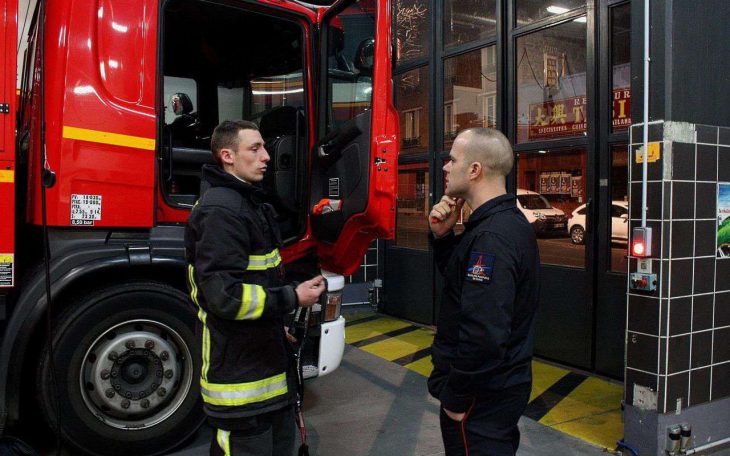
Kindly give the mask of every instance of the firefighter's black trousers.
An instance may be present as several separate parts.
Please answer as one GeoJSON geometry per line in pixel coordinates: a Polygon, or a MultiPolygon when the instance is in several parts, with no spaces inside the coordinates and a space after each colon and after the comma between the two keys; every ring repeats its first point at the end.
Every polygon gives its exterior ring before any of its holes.
{"type": "Polygon", "coordinates": [[[229,431],[221,430],[215,430],[211,443],[210,456],[292,456],[294,452],[296,428],[293,406],[282,409],[250,417],[245,420],[247,425],[245,429],[229,431]]]}
{"type": "Polygon", "coordinates": [[[448,417],[442,408],[440,414],[440,421],[446,456],[514,456],[519,445],[520,434],[517,424],[528,403],[531,390],[530,382],[512,387],[499,392],[491,393],[475,400],[462,422],[455,421],[448,417]]]}

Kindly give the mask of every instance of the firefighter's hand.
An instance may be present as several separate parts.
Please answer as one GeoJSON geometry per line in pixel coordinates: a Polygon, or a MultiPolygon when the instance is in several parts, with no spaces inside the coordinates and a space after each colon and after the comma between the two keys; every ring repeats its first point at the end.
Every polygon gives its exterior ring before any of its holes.
{"type": "Polygon", "coordinates": [[[325,281],[323,276],[319,275],[319,276],[299,284],[295,290],[297,296],[298,302],[301,307],[310,307],[318,302],[319,297],[325,289],[325,281]]]}
{"type": "Polygon", "coordinates": [[[454,421],[459,422],[463,421],[464,417],[465,417],[465,413],[460,413],[452,412],[444,408],[443,409],[444,411],[448,417],[454,421]]]}
{"type": "Polygon", "coordinates": [[[464,199],[460,198],[453,198],[444,194],[441,200],[434,206],[429,214],[429,225],[432,232],[436,238],[442,237],[451,231],[458,220],[462,208],[464,204],[464,199]]]}

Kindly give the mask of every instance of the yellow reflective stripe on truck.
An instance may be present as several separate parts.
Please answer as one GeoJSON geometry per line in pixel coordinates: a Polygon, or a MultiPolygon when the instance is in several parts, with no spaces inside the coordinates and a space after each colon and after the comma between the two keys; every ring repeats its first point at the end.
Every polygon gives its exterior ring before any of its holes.
{"type": "Polygon", "coordinates": [[[156,142],[154,138],[141,137],[81,128],[68,126],[64,126],[62,134],[64,139],[72,139],[98,143],[148,150],[155,150],[156,142]]]}

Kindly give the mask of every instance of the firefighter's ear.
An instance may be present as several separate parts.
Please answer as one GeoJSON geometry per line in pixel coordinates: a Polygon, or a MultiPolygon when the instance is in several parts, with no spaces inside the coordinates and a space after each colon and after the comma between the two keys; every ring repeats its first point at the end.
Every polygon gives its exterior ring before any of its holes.
{"type": "Polygon", "coordinates": [[[224,148],[220,150],[220,156],[223,163],[224,164],[233,165],[234,161],[234,153],[232,149],[226,148],[224,148]]]}

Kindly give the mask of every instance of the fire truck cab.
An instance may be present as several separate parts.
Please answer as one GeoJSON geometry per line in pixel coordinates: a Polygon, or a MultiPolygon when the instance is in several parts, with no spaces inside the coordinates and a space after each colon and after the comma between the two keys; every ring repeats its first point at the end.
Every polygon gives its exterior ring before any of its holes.
{"type": "Polygon", "coordinates": [[[344,348],[344,321],[339,314],[343,277],[356,271],[372,239],[394,237],[399,117],[392,105],[390,5],[387,0],[339,0],[328,8],[287,0],[57,0],[37,10],[29,30],[18,96],[15,89],[18,0],[0,0],[4,15],[3,125],[0,155],[0,432],[15,421],[38,418],[27,411],[38,410],[51,427],[80,452],[109,455],[164,453],[186,439],[202,422],[198,383],[200,363],[194,326],[196,317],[187,296],[183,243],[184,222],[199,196],[201,165],[212,162],[209,139],[215,126],[225,119],[248,119],[258,124],[271,158],[263,184],[277,213],[285,245],[282,254],[291,281],[323,272],[330,278],[328,293],[309,321],[308,364],[320,376],[337,368],[344,348]],[[46,347],[45,312],[51,312],[52,353],[46,347]],[[43,245],[47,235],[49,256],[46,264],[43,245]],[[50,283],[51,306],[46,298],[46,280],[50,283]]]}

